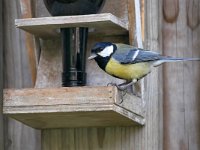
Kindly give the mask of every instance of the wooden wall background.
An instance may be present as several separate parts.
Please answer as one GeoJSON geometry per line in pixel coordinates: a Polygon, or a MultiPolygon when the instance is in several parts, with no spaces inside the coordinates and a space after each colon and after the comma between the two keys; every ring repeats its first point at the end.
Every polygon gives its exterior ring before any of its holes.
{"type": "MultiPolygon", "coordinates": [[[[91,149],[147,150],[178,150],[198,150],[200,147],[200,111],[199,107],[200,101],[200,75],[200,62],[185,62],[176,64],[167,64],[162,67],[155,69],[147,78],[145,85],[146,113],[146,125],[143,127],[118,127],[96,128],[83,128],[61,129],[49,130],[43,131],[42,136],[46,136],[47,141],[47,145],[43,142],[43,148],[55,150],[59,147],[61,149],[91,149]],[[62,137],[66,138],[63,140],[59,139],[62,137]]],[[[199,24],[200,20],[200,0],[145,0],[145,48],[161,52],[168,55],[183,57],[200,57],[200,28],[199,24]]],[[[33,44],[33,37],[15,28],[14,23],[15,18],[27,17],[21,4],[22,0],[3,0],[3,37],[4,44],[3,48],[4,56],[4,88],[16,88],[33,87],[34,75],[34,64],[29,59],[33,53],[33,48],[44,48],[43,45],[38,46],[38,43],[30,49],[26,43],[33,44]]],[[[5,150],[40,150],[40,131],[35,130],[23,125],[20,123],[10,119],[4,119],[4,128],[5,150]]],[[[128,20],[127,12],[124,8],[126,7],[126,1],[118,0],[108,0],[108,3],[103,10],[105,12],[112,12],[117,16],[128,20]]],[[[42,0],[26,0],[23,2],[30,2],[32,9],[32,16],[48,16],[48,13],[42,4],[42,0]]],[[[96,38],[90,41],[89,48],[94,41],[102,40],[113,40],[113,36],[104,38],[96,38]]],[[[121,37],[115,37],[114,41],[123,41],[127,43],[128,39],[121,37]]],[[[112,80],[99,71],[99,75],[103,76],[104,81],[112,80]]],[[[96,65],[88,64],[88,70],[96,65]]],[[[101,81],[96,81],[96,84],[101,85],[101,81]]],[[[89,73],[89,78],[91,79],[93,75],[89,73]]],[[[2,122],[0,122],[0,135],[1,130],[2,122]]],[[[59,39],[53,42],[59,43],[59,39]]],[[[87,84],[93,84],[90,80],[87,84]]],[[[2,140],[0,136],[0,145],[2,140]]],[[[46,43],[51,42],[53,41],[46,41],[46,43]]]]}
{"type": "MultiPolygon", "coordinates": [[[[20,0],[12,1],[14,0],[3,0],[3,20],[4,48],[3,46],[4,54],[4,88],[16,88],[33,87],[32,78],[31,72],[29,64],[29,54],[27,48],[26,41],[27,43],[27,37],[25,33],[15,28],[14,21],[17,18],[21,18],[24,10],[21,5],[20,0]]],[[[5,140],[5,150],[40,150],[40,136],[39,132],[20,123],[16,121],[11,119],[5,118],[4,124],[5,140]]]]}
{"type": "MultiPolygon", "coordinates": [[[[175,65],[171,64],[165,65],[163,74],[164,96],[163,114],[164,126],[164,150],[186,149],[192,150],[196,150],[200,149],[200,111],[199,107],[200,103],[200,62],[185,62],[183,63],[179,63],[175,65]]],[[[200,57],[200,24],[200,0],[182,0],[180,1],[176,0],[172,1],[168,0],[163,0],[163,31],[162,29],[163,36],[163,45],[163,52],[167,55],[171,55],[179,57],[200,57]]]]}

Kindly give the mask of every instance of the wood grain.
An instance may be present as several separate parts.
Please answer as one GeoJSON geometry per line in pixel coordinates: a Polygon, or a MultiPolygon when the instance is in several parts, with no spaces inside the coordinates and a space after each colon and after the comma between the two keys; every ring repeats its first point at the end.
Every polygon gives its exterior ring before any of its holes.
{"type": "MultiPolygon", "coordinates": [[[[0,149],[3,150],[4,150],[4,129],[3,131],[4,127],[3,129],[4,124],[2,112],[3,104],[3,92],[2,94],[3,90],[3,77],[1,74],[0,79],[0,149]]],[[[2,28],[3,24],[2,20],[3,18],[2,11],[0,11],[0,71],[2,75],[3,71],[3,33],[2,35],[3,31],[2,28]]],[[[0,10],[2,10],[2,0],[0,0],[0,10]]]]}
{"type": "MultiPolygon", "coordinates": [[[[18,88],[31,87],[33,83],[32,82],[31,71],[29,67],[28,55],[27,52],[24,33],[15,28],[14,23],[15,18],[21,18],[20,5],[19,1],[13,1],[7,0],[9,1],[3,1],[3,8],[2,10],[4,14],[3,21],[3,29],[4,39],[3,43],[4,47],[3,46],[4,68],[3,74],[4,78],[4,88],[18,88]]],[[[39,131],[35,130],[20,123],[12,119],[5,118],[4,119],[4,133],[5,149],[8,150],[27,150],[27,149],[31,150],[40,149],[40,136],[39,131]]]]}
{"type": "Polygon", "coordinates": [[[142,40],[144,43],[145,35],[145,0],[142,0],[140,1],[141,5],[141,9],[140,7],[141,11],[141,24],[142,28],[141,26],[142,30],[142,40]]]}
{"type": "MultiPolygon", "coordinates": [[[[145,126],[141,128],[139,127],[130,128],[129,134],[127,133],[124,135],[129,136],[129,140],[127,140],[131,143],[127,146],[124,142],[123,145],[127,149],[158,150],[163,149],[162,144],[162,114],[162,100],[162,85],[160,81],[159,77],[161,73],[159,69],[155,69],[148,75],[144,81],[144,92],[143,99],[145,110],[146,110],[145,115],[146,122],[145,126]]],[[[163,18],[159,15],[162,11],[160,8],[162,5],[159,0],[145,0],[144,5],[145,3],[145,33],[144,48],[149,49],[160,52],[159,50],[160,48],[160,44],[159,46],[160,40],[160,29],[162,28],[160,22],[163,18]]]]}
{"type": "Polygon", "coordinates": [[[134,0],[128,0],[127,4],[128,2],[128,17],[129,21],[128,19],[129,23],[129,44],[134,45],[135,39],[135,23],[136,25],[135,18],[135,5],[134,0]]]}
{"type": "Polygon", "coordinates": [[[59,28],[76,27],[84,27],[95,28],[92,30],[98,30],[96,31],[100,34],[99,32],[105,36],[106,35],[118,34],[118,35],[122,34],[126,34],[128,29],[128,25],[115,16],[109,13],[106,13],[102,14],[96,14],[86,15],[72,16],[52,17],[35,18],[27,19],[16,19],[15,22],[16,27],[17,27],[33,34],[40,37],[46,38],[53,35],[51,33],[56,34],[56,30],[61,29],[59,28]]]}
{"type": "Polygon", "coordinates": [[[186,1],[187,13],[187,24],[192,30],[196,29],[199,25],[200,21],[199,8],[200,10],[199,0],[194,0],[188,1],[188,0],[186,1]]]}
{"type": "MultiPolygon", "coordinates": [[[[143,35],[144,31],[142,31],[144,26],[144,20],[143,22],[144,16],[144,12],[142,12],[141,7],[141,3],[144,1],[132,0],[128,0],[127,3],[128,3],[128,7],[129,23],[129,44],[133,45],[140,48],[143,48],[143,43],[144,37],[143,35]]],[[[142,94],[144,87],[143,89],[144,81],[142,80],[138,82],[134,85],[134,91],[137,95],[141,96],[144,94],[142,94]]]]}
{"type": "Polygon", "coordinates": [[[103,126],[111,126],[115,125],[128,126],[138,124],[144,124],[142,105],[140,99],[131,95],[122,97],[126,103],[119,104],[120,100],[118,97],[119,94],[116,87],[67,87],[65,88],[54,88],[36,89],[10,90],[4,90],[4,107],[3,112],[9,116],[18,120],[32,127],[41,129],[50,128],[78,127],[103,126]],[[110,118],[109,121],[106,117],[110,118]]]}
{"type": "Polygon", "coordinates": [[[124,22],[128,23],[128,14],[127,5],[128,5],[126,0],[125,1],[117,0],[108,0],[110,1],[105,1],[105,4],[101,11],[101,13],[112,13],[114,15],[118,17],[124,22]]]}
{"type": "MultiPolygon", "coordinates": [[[[27,51],[29,64],[31,72],[32,82],[34,86],[36,79],[36,71],[37,73],[36,66],[36,55],[34,42],[34,38],[31,34],[27,33],[25,33],[25,43],[27,51]]],[[[32,18],[33,16],[33,14],[31,6],[31,0],[20,0],[19,3],[20,3],[21,17],[24,18],[32,18]]]]}
{"type": "Polygon", "coordinates": [[[177,0],[163,0],[163,15],[165,19],[165,21],[169,22],[170,23],[174,23],[172,22],[176,21],[177,18],[179,14],[179,1],[177,0]]]}
{"type": "Polygon", "coordinates": [[[36,82],[35,87],[39,88],[50,87],[61,87],[62,83],[61,84],[62,78],[61,79],[62,69],[62,46],[60,38],[57,39],[45,40],[44,40],[40,43],[41,51],[40,58],[37,71],[37,78],[36,82]]]}
{"type": "Polygon", "coordinates": [[[65,105],[75,105],[79,104],[81,105],[92,104],[90,105],[97,104],[109,104],[114,103],[114,99],[113,95],[114,89],[111,87],[74,87],[68,88],[70,87],[67,87],[63,88],[36,88],[32,89],[32,88],[27,89],[11,90],[4,90],[4,106],[7,107],[12,107],[35,106],[44,106],[65,105]]]}
{"type": "Polygon", "coordinates": [[[135,26],[135,30],[137,45],[136,43],[137,47],[142,48],[143,48],[142,33],[142,24],[141,26],[142,22],[141,9],[141,5],[140,0],[135,0],[135,24],[136,22],[135,26]]]}
{"type": "MultiPolygon", "coordinates": [[[[165,64],[164,69],[164,101],[164,150],[179,149],[198,150],[200,147],[200,122],[198,118],[200,113],[199,106],[200,102],[199,101],[200,79],[199,75],[200,71],[200,62],[184,62],[186,63],[169,64],[165,64]]],[[[182,1],[178,1],[176,2],[180,9],[175,8],[174,4],[170,4],[169,7],[165,8],[166,11],[172,11],[177,13],[178,17],[174,19],[173,23],[169,24],[167,19],[163,20],[163,49],[165,54],[168,55],[180,57],[200,57],[199,47],[200,48],[199,42],[200,36],[199,17],[197,17],[197,13],[199,13],[198,6],[199,8],[199,1],[189,1],[186,0],[182,1]]]]}

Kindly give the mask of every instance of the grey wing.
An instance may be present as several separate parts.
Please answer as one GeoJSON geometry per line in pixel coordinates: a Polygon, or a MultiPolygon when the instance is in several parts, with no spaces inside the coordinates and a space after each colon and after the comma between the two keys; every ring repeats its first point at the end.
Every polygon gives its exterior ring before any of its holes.
{"type": "Polygon", "coordinates": [[[123,52],[122,51],[119,53],[115,53],[113,56],[113,58],[120,62],[122,64],[132,64],[142,62],[154,61],[159,60],[164,56],[162,56],[158,53],[146,50],[139,49],[137,48],[132,48],[134,49],[129,49],[127,52],[127,50],[123,52]]]}

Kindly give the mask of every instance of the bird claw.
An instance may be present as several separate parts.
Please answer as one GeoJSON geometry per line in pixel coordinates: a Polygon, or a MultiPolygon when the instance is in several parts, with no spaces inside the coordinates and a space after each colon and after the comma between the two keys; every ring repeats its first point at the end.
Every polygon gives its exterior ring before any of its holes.
{"type": "Polygon", "coordinates": [[[127,94],[127,90],[123,90],[120,95],[120,99],[119,104],[122,104],[124,100],[124,96],[127,94]]]}
{"type": "Polygon", "coordinates": [[[109,83],[108,82],[107,86],[119,86],[115,83],[111,83],[113,82],[109,83]]]}
{"type": "Polygon", "coordinates": [[[117,90],[124,91],[128,88],[123,86],[118,85],[114,85],[119,89],[117,90]]]}
{"type": "Polygon", "coordinates": [[[108,83],[107,86],[115,86],[119,89],[117,90],[123,91],[127,89],[125,88],[124,87],[119,85],[115,83],[108,83]]]}
{"type": "Polygon", "coordinates": [[[131,91],[127,89],[129,86],[125,86],[128,84],[119,84],[119,85],[115,83],[111,83],[113,82],[109,83],[108,82],[107,86],[116,86],[119,91],[122,91],[120,92],[121,94],[120,93],[121,97],[120,95],[121,99],[120,97],[121,101],[118,103],[121,104],[123,102],[124,98],[124,96],[128,93],[129,93],[135,96],[139,97],[139,95],[138,95],[131,90],[131,91]]]}

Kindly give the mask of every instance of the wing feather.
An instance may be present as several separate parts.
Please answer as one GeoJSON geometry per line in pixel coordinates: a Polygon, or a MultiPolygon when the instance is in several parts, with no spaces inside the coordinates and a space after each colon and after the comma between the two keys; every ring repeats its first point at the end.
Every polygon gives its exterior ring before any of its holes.
{"type": "Polygon", "coordinates": [[[121,48],[123,49],[119,49],[121,50],[117,52],[113,55],[113,58],[120,62],[122,64],[133,64],[142,62],[153,61],[160,60],[162,57],[163,56],[158,53],[146,50],[144,50],[137,48],[121,48]]]}

